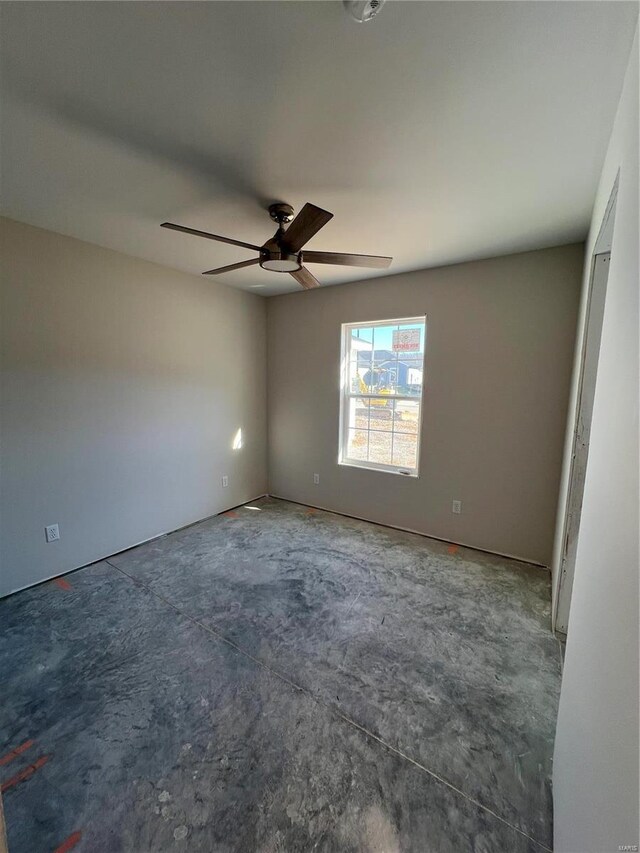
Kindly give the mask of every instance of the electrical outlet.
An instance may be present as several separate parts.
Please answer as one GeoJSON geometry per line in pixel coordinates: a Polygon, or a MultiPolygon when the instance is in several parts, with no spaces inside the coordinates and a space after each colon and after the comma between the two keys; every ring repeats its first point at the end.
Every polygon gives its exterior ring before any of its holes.
{"type": "Polygon", "coordinates": [[[51,543],[60,539],[59,524],[54,524],[45,527],[45,536],[47,543],[51,543]]]}
{"type": "Polygon", "coordinates": [[[320,477],[318,473],[314,473],[313,476],[313,481],[315,485],[319,485],[320,479],[320,477]]]}
{"type": "Polygon", "coordinates": [[[452,503],[452,512],[455,514],[460,514],[462,510],[462,501],[460,500],[456,500],[454,499],[452,503]]]}
{"type": "Polygon", "coordinates": [[[227,475],[223,475],[222,478],[222,487],[228,487],[228,477],[227,475]]]}

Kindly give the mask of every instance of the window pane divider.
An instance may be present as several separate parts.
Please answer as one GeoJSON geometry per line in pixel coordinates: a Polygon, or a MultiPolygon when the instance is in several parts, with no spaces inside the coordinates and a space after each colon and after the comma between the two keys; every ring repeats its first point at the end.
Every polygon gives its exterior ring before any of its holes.
{"type": "Polygon", "coordinates": [[[400,401],[408,401],[421,402],[422,396],[401,395],[371,394],[352,392],[346,392],[345,396],[350,399],[373,399],[389,401],[397,400],[400,401]]]}

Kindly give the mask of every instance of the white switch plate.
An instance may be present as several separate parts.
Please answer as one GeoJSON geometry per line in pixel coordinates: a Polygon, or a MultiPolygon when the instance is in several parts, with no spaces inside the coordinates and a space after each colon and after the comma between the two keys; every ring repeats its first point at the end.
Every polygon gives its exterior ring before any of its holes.
{"type": "Polygon", "coordinates": [[[313,480],[314,484],[318,485],[320,481],[320,478],[318,473],[314,473],[313,476],[313,480]]]}
{"type": "Polygon", "coordinates": [[[228,477],[227,475],[223,475],[222,478],[222,487],[228,487],[228,477]]]}
{"type": "Polygon", "coordinates": [[[59,524],[54,524],[45,527],[45,537],[47,542],[49,543],[60,540],[59,524]]]}
{"type": "Polygon", "coordinates": [[[453,500],[452,505],[452,512],[455,514],[460,514],[462,509],[462,501],[460,500],[453,500]]]}

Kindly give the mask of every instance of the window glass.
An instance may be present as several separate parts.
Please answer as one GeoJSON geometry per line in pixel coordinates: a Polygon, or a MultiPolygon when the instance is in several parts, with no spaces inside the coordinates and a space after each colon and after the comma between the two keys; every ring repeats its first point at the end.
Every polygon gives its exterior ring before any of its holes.
{"type": "Polygon", "coordinates": [[[418,467],[422,399],[424,383],[424,357],[426,341],[426,317],[343,325],[343,370],[341,406],[340,463],[417,475],[418,467]]]}

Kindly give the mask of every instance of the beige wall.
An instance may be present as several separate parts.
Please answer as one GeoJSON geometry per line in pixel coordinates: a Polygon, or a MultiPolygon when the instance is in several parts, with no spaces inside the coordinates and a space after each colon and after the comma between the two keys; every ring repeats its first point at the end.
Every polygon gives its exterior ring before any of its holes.
{"type": "Polygon", "coordinates": [[[103,557],[266,492],[265,302],[262,298],[227,288],[214,281],[181,273],[72,239],[5,219],[0,221],[2,269],[1,526],[0,595],[103,557]],[[61,541],[46,545],[43,526],[59,522],[61,541]],[[232,442],[237,429],[243,429],[244,447],[234,452],[232,442]],[[221,488],[221,475],[229,475],[229,488],[221,488]]]}
{"type": "Polygon", "coordinates": [[[639,372],[639,286],[638,121],[638,38],[637,34],[596,198],[586,256],[590,259],[608,199],[619,171],[619,184],[581,519],[578,543],[554,756],[554,849],[560,853],[612,853],[625,845],[638,844],[639,816],[638,616],[639,532],[639,372]]]}
{"type": "Polygon", "coordinates": [[[584,249],[582,244],[568,246],[275,297],[268,300],[269,489],[272,494],[549,565],[551,554],[584,249]],[[340,324],[423,314],[427,314],[426,386],[420,478],[338,466],[340,324]],[[450,505],[454,498],[463,500],[463,514],[453,516],[450,505]],[[313,472],[320,473],[320,485],[313,485],[313,472]]]}

